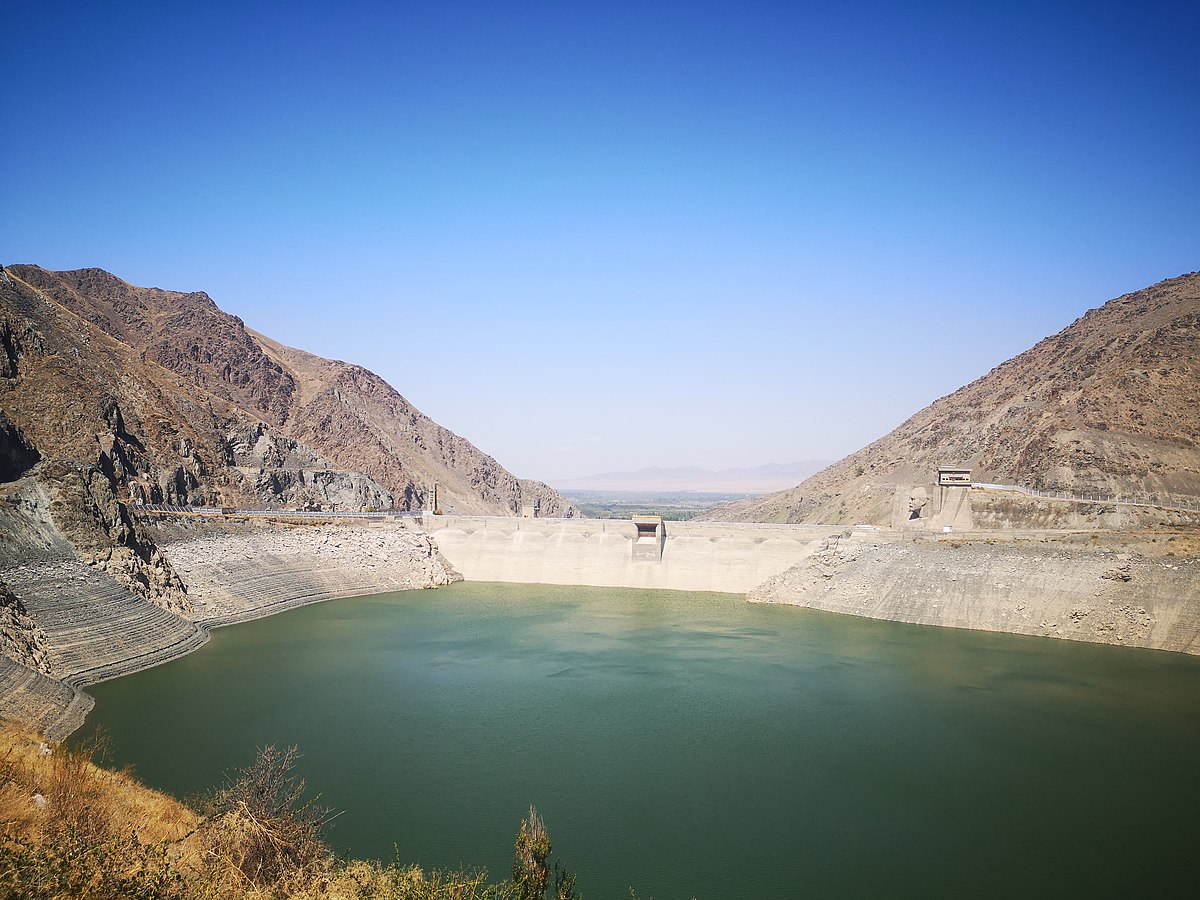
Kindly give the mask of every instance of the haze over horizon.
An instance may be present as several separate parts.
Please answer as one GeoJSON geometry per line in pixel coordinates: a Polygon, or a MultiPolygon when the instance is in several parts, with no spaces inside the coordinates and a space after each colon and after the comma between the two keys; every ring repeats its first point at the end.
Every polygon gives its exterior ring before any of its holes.
{"type": "Polygon", "coordinates": [[[550,486],[567,495],[574,491],[594,492],[645,493],[713,493],[756,494],[790,488],[829,465],[829,460],[808,460],[789,463],[770,463],[759,466],[716,470],[693,466],[666,467],[652,466],[633,471],[610,471],[555,479],[550,486]]]}
{"type": "Polygon", "coordinates": [[[48,3],[9,11],[0,80],[11,135],[0,148],[0,262],[68,269],[97,266],[138,285],[204,292],[255,330],[303,350],[360,364],[382,375],[420,409],[523,476],[547,481],[652,467],[752,468],[773,460],[838,459],[1108,299],[1200,267],[1200,127],[1193,113],[1200,86],[1194,55],[1200,20],[1195,4],[996,5],[851,3],[820,9],[804,4],[460,4],[452,9],[403,4],[175,5],[48,3]]]}

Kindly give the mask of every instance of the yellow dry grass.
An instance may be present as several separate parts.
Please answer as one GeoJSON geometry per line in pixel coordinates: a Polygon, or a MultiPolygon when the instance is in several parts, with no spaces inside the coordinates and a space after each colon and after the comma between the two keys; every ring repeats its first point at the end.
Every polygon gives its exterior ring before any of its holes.
{"type": "MultiPolygon", "coordinates": [[[[74,747],[53,744],[17,724],[0,720],[0,898],[19,897],[34,900],[150,900],[266,900],[270,898],[341,900],[518,900],[525,895],[511,882],[489,883],[486,872],[427,872],[416,866],[357,860],[339,861],[319,838],[290,830],[288,812],[280,818],[263,818],[243,802],[212,809],[206,818],[170,797],[141,785],[128,771],[109,771],[91,761],[104,748],[94,743],[74,747]]],[[[573,890],[557,896],[574,899],[573,890]]]]}
{"type": "Polygon", "coordinates": [[[178,843],[195,829],[198,816],[174,798],[147,788],[126,771],[109,771],[93,764],[90,756],[96,745],[87,744],[75,749],[53,745],[14,723],[0,724],[0,827],[22,836],[31,836],[69,815],[84,819],[93,828],[136,836],[141,843],[178,843]]]}

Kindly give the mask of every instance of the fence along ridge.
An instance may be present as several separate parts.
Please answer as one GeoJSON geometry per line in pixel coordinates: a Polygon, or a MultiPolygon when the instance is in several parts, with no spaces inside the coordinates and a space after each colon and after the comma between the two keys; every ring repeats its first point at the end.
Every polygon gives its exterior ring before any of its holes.
{"type": "Polygon", "coordinates": [[[977,488],[1017,492],[1032,497],[1079,502],[1112,503],[1118,505],[1145,506],[1169,510],[1190,511],[1200,511],[1200,500],[1178,495],[1144,493],[1136,492],[1131,495],[1109,494],[1098,492],[1082,492],[1041,490],[1024,485],[1018,485],[978,482],[972,485],[977,488]]]}
{"type": "MultiPolygon", "coordinates": [[[[1168,494],[1135,493],[1131,495],[1108,494],[1095,492],[1048,491],[1021,485],[980,482],[974,482],[971,487],[988,490],[1010,491],[1037,498],[1089,503],[1110,503],[1118,505],[1139,506],[1178,511],[1200,512],[1200,499],[1168,494]]],[[[421,517],[420,512],[390,510],[373,512],[292,510],[280,509],[233,509],[217,507],[200,507],[134,503],[133,508],[139,512],[209,516],[254,516],[335,518],[379,518],[421,517]]],[[[490,518],[475,516],[463,516],[459,518],[490,518]]],[[[690,524],[707,524],[702,522],[694,522],[690,524]]]]}

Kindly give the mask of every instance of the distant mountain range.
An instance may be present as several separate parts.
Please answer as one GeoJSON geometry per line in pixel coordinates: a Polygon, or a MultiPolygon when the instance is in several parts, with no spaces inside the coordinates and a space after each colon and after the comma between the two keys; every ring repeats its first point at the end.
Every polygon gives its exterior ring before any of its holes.
{"type": "Polygon", "coordinates": [[[681,491],[739,493],[759,493],[779,490],[794,485],[829,465],[828,461],[808,460],[782,464],[768,464],[755,467],[714,470],[691,466],[669,468],[649,467],[634,471],[608,472],[555,481],[554,487],[560,491],[582,490],[617,491],[681,491]]]}
{"type": "Polygon", "coordinates": [[[714,508],[705,517],[733,521],[889,523],[897,488],[930,483],[939,464],[972,467],[975,481],[1026,485],[1043,490],[1118,495],[1150,493],[1189,498],[1200,497],[1200,273],[1189,273],[1119,297],[1085,314],[1069,326],[917,413],[887,435],[788,490],[714,508]]]}

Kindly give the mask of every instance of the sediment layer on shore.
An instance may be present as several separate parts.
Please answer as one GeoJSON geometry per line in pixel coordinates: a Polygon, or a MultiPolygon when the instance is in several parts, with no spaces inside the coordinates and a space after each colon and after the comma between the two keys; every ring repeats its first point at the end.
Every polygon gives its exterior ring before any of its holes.
{"type": "Polygon", "coordinates": [[[53,738],[62,739],[83,725],[87,714],[94,706],[94,698],[79,690],[0,655],[0,717],[12,719],[53,738]]]}
{"type": "Polygon", "coordinates": [[[197,622],[209,628],[258,618],[306,604],[335,598],[436,587],[461,579],[442,558],[428,534],[386,524],[377,526],[331,525],[262,528],[234,533],[198,531],[162,545],[173,565],[188,584],[197,622]]]}
{"type": "Polygon", "coordinates": [[[191,618],[183,618],[133,594],[109,574],[68,554],[69,544],[60,541],[31,555],[27,550],[4,561],[2,578],[44,630],[48,672],[37,672],[23,661],[0,657],[0,714],[37,728],[49,737],[61,739],[81,726],[94,701],[80,688],[169,661],[203,646],[211,628],[257,618],[316,602],[348,596],[435,587],[459,579],[425,533],[392,525],[323,524],[315,526],[235,525],[232,529],[164,528],[156,535],[159,547],[186,583],[193,608],[191,618]]]}
{"type": "MultiPolygon", "coordinates": [[[[439,586],[461,578],[452,566],[466,526],[487,538],[483,560],[504,562],[500,580],[563,584],[564,541],[540,533],[554,525],[496,519],[494,529],[475,519],[432,533],[402,522],[282,524],[232,521],[220,525],[164,522],[150,528],[155,542],[187,588],[192,611],[187,619],[136,596],[105,571],[73,557],[62,539],[23,547],[0,560],[0,575],[44,630],[42,662],[50,671],[38,673],[29,660],[0,660],[0,714],[34,725],[52,737],[63,737],[80,726],[93,701],[79,688],[171,660],[204,644],[210,629],[333,598],[439,586]],[[446,560],[437,546],[441,536],[448,536],[446,560]]],[[[679,577],[720,574],[722,553],[740,563],[720,578],[744,577],[767,560],[775,571],[750,590],[749,599],[906,622],[1036,635],[1200,654],[1200,538],[1193,532],[1150,534],[1042,532],[935,536],[880,530],[798,528],[730,525],[668,528],[662,555],[679,577]],[[680,566],[685,554],[708,560],[702,568],[680,566]]],[[[634,561],[635,535],[625,535],[629,523],[575,522],[568,528],[571,546],[589,562],[592,582],[664,566],[662,561],[634,561]],[[620,565],[616,575],[597,570],[609,559],[620,565]]]]}
{"type": "Polygon", "coordinates": [[[986,535],[948,539],[882,541],[847,531],[828,540],[817,553],[749,592],[750,601],[789,604],[833,612],[903,622],[1042,636],[1200,654],[1200,561],[1193,552],[1195,534],[1130,536],[1093,534],[1029,535],[1005,542],[986,535]]]}

